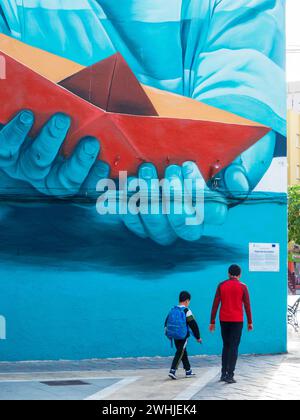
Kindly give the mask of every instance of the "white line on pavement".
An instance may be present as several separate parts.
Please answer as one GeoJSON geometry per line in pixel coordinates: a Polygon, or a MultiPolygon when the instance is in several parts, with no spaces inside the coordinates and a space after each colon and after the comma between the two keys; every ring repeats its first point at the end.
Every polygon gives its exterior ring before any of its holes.
{"type": "Polygon", "coordinates": [[[201,373],[198,374],[202,376],[197,380],[192,379],[187,379],[185,380],[189,380],[194,382],[184,390],[177,395],[173,400],[190,400],[194,395],[198,393],[211,381],[215,379],[218,375],[220,371],[220,367],[212,367],[206,372],[201,375],[201,373]]]}
{"type": "Polygon", "coordinates": [[[129,377],[118,382],[88,397],[86,400],[102,400],[106,398],[112,394],[118,391],[124,387],[140,379],[140,377],[129,377]]]}

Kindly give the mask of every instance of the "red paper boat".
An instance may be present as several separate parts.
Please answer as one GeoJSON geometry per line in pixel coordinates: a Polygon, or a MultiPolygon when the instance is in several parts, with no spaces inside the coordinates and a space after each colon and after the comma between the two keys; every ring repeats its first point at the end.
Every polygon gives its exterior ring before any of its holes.
{"type": "MultiPolygon", "coordinates": [[[[84,68],[74,63],[69,75],[62,80],[52,77],[47,72],[45,64],[40,64],[38,58],[48,61],[50,69],[59,58],[45,52],[11,40],[2,35],[0,39],[0,50],[6,61],[6,80],[0,80],[0,122],[6,124],[20,109],[31,109],[36,114],[36,124],[31,134],[34,136],[51,115],[57,112],[64,112],[72,117],[72,126],[63,147],[63,153],[68,156],[82,137],[89,135],[97,137],[101,142],[101,158],[111,165],[113,177],[118,176],[118,171],[127,171],[129,175],[135,175],[141,162],[153,162],[162,176],[166,166],[173,163],[180,164],[187,160],[193,160],[198,164],[206,181],[212,176],[215,162],[222,168],[231,163],[239,154],[247,149],[267,133],[269,128],[229,113],[184,97],[144,86],[140,84],[122,57],[117,54],[90,67],[84,68]]],[[[71,64],[65,60],[66,68],[71,64]]]]}

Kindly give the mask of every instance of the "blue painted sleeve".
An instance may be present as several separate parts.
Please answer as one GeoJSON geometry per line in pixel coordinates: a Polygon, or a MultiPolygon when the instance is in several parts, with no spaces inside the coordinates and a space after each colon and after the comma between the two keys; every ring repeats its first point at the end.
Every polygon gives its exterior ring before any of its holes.
{"type": "Polygon", "coordinates": [[[219,0],[212,11],[206,40],[198,52],[192,70],[192,96],[211,105],[219,107],[266,125],[285,136],[286,124],[285,76],[285,45],[284,2],[280,0],[234,0],[219,0]]]}
{"type": "Polygon", "coordinates": [[[10,35],[16,38],[21,38],[21,32],[22,22],[20,17],[19,8],[17,4],[16,0],[0,0],[0,31],[5,34],[10,35]]]}
{"type": "Polygon", "coordinates": [[[4,34],[9,35],[9,30],[5,16],[1,7],[0,8],[0,33],[4,34]]]}

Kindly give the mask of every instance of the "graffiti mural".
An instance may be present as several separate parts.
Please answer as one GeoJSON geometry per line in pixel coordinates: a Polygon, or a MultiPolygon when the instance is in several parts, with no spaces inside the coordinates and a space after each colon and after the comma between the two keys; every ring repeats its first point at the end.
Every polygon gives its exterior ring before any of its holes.
{"type": "MultiPolygon", "coordinates": [[[[194,310],[205,330],[209,320],[209,311],[216,284],[226,276],[227,266],[233,262],[241,264],[254,301],[257,330],[243,345],[246,352],[281,352],[286,348],[285,303],[286,285],[286,188],[285,181],[286,161],[284,0],[278,0],[71,0],[0,0],[0,211],[1,233],[0,265],[1,279],[0,313],[6,317],[7,340],[0,346],[0,360],[8,360],[167,355],[169,350],[162,333],[164,315],[181,289],[189,289],[193,294],[194,310]],[[249,272],[249,243],[261,243],[280,243],[280,272],[249,272]]],[[[207,338],[204,353],[217,353],[217,338],[207,338]]]]}

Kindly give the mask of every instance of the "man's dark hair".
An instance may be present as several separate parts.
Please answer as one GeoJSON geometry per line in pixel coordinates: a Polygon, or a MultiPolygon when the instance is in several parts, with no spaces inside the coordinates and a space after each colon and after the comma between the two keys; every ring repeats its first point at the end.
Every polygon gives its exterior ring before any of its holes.
{"type": "Polygon", "coordinates": [[[179,298],[179,302],[185,302],[187,300],[191,300],[191,295],[190,293],[186,291],[182,291],[180,294],[179,298]]]}
{"type": "Polygon", "coordinates": [[[240,266],[234,264],[229,267],[229,274],[232,276],[240,276],[241,272],[242,271],[240,266]]]}

